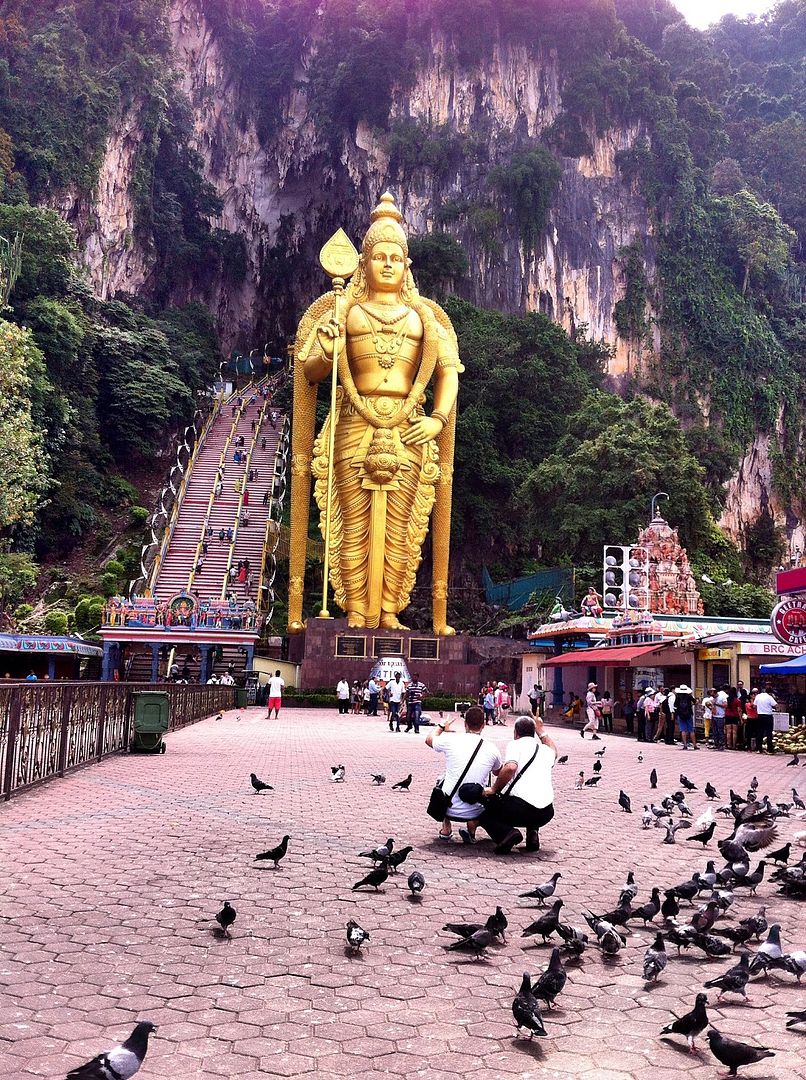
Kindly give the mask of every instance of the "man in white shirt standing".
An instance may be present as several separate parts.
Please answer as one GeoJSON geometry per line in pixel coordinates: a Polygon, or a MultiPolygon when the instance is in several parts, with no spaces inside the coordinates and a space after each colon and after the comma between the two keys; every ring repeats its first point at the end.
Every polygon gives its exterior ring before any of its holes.
{"type": "Polygon", "coordinates": [[[554,815],[551,773],[557,754],[555,744],[546,733],[542,721],[527,717],[520,717],[515,724],[513,741],[509,743],[503,755],[503,764],[492,786],[485,789],[484,794],[488,801],[479,822],[496,843],[495,854],[507,854],[525,838],[517,826],[526,827],[526,851],[539,851],[539,829],[550,821],[554,815]]]}
{"type": "Polygon", "coordinates": [[[282,701],[282,691],[285,685],[279,669],[275,671],[274,676],[269,679],[268,706],[267,720],[271,719],[272,709],[275,713],[275,719],[279,719],[279,713],[282,701]]]}
{"type": "Polygon", "coordinates": [[[386,688],[389,695],[389,731],[397,730],[398,734],[401,730],[400,725],[400,708],[403,696],[405,692],[405,684],[402,680],[400,671],[395,671],[393,679],[388,682],[386,688]],[[393,723],[397,725],[393,729],[393,723]]]}
{"type": "Polygon", "coordinates": [[[761,753],[775,754],[773,739],[773,714],[777,707],[777,702],[771,692],[772,687],[768,685],[754,698],[758,716],[756,749],[761,753]],[[762,745],[765,737],[767,745],[765,751],[762,745]]]}
{"type": "Polygon", "coordinates": [[[342,678],[337,684],[336,693],[339,714],[349,714],[350,690],[350,686],[346,679],[342,678]]]}
{"type": "Polygon", "coordinates": [[[447,794],[451,794],[461,778],[461,784],[454,795],[438,836],[442,840],[448,842],[452,841],[452,821],[460,822],[464,827],[458,830],[464,844],[474,844],[477,822],[483,811],[481,802],[468,802],[460,796],[459,791],[464,793],[466,784],[474,784],[480,793],[489,780],[491,773],[497,775],[501,766],[501,760],[497,746],[482,736],[485,726],[484,712],[480,706],[471,706],[464,714],[464,732],[452,732],[451,720],[438,722],[435,733],[429,734],[425,740],[426,744],[445,757],[445,771],[442,788],[447,794]]]}

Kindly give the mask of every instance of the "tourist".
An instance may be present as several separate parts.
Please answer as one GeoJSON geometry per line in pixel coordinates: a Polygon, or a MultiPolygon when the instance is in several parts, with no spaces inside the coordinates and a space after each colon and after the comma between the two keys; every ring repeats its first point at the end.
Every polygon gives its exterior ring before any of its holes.
{"type": "Polygon", "coordinates": [[[238,572],[236,565],[234,563],[229,566],[228,574],[230,583],[233,583],[236,579],[238,572]]]}
{"type": "Polygon", "coordinates": [[[648,693],[646,689],[642,689],[635,706],[636,711],[635,716],[636,721],[637,741],[642,742],[646,741],[646,705],[648,693]]]}
{"type": "Polygon", "coordinates": [[[336,689],[336,695],[338,707],[338,711],[340,715],[345,715],[349,714],[350,689],[349,683],[342,677],[337,684],[336,689]]]}
{"type": "Polygon", "coordinates": [[[231,406],[231,414],[232,418],[234,418],[236,414],[237,407],[236,403],[231,406]]]}
{"type": "Polygon", "coordinates": [[[256,429],[257,423],[256,419],[253,418],[251,422],[251,431],[254,436],[254,434],[256,429]]]}
{"type": "Polygon", "coordinates": [[[275,719],[279,719],[279,714],[282,701],[282,692],[285,685],[281,675],[281,671],[277,669],[273,677],[270,678],[268,684],[268,710],[266,718],[269,721],[273,710],[275,714],[275,719]]]}
{"type": "Polygon", "coordinates": [[[369,715],[378,717],[378,706],[380,694],[380,685],[372,675],[368,683],[370,699],[369,708],[369,715]]]}
{"type": "Polygon", "coordinates": [[[208,542],[205,540],[202,544],[202,553],[203,555],[207,555],[209,548],[208,542]]]}
{"type": "Polygon", "coordinates": [[[528,695],[532,716],[542,718],[545,710],[545,691],[543,691],[541,684],[534,684],[528,695]]]}
{"type": "Polygon", "coordinates": [[[713,711],[714,707],[715,689],[710,689],[706,691],[701,703],[703,726],[703,736],[707,744],[711,744],[711,738],[713,711]]]}
{"type": "Polygon", "coordinates": [[[271,410],[270,415],[270,420],[272,428],[276,430],[277,422],[277,413],[275,410],[271,410]]]}
{"type": "Polygon", "coordinates": [[[488,684],[483,690],[482,705],[486,725],[493,724],[495,720],[495,695],[492,686],[488,684]]]}
{"type": "Polygon", "coordinates": [[[25,680],[30,682],[34,681],[38,681],[38,677],[32,669],[27,676],[25,680]]]}
{"type": "Polygon", "coordinates": [[[442,791],[452,797],[438,836],[441,841],[452,841],[452,822],[462,823],[459,834],[464,844],[475,844],[476,828],[484,807],[479,800],[466,801],[458,792],[466,794],[465,785],[473,785],[480,793],[489,782],[490,774],[498,775],[501,765],[501,760],[497,747],[483,737],[485,718],[483,709],[476,705],[467,709],[464,715],[464,733],[452,732],[451,721],[437,723],[435,731],[425,738],[426,745],[445,756],[444,776],[441,782],[442,791]]]}
{"type": "Polygon", "coordinates": [[[369,684],[365,682],[362,686],[362,697],[363,715],[369,715],[370,707],[370,697],[369,684]]]}
{"type": "Polygon", "coordinates": [[[486,801],[483,813],[478,823],[495,840],[495,854],[507,854],[525,838],[517,826],[526,827],[526,851],[536,851],[540,849],[539,830],[554,817],[551,771],[557,756],[555,744],[546,733],[542,721],[521,716],[515,723],[514,738],[501,756],[503,763],[492,785],[484,790],[486,801]]]}
{"type": "Polygon", "coordinates": [[[644,706],[646,719],[645,724],[645,738],[647,742],[654,742],[656,733],[660,720],[660,700],[654,686],[651,685],[647,687],[644,706]]]}
{"type": "Polygon", "coordinates": [[[636,708],[634,691],[629,690],[623,705],[622,711],[625,722],[626,733],[629,735],[634,735],[634,723],[636,712],[636,708]]]}
{"type": "Polygon", "coordinates": [[[387,689],[389,693],[389,731],[397,730],[398,734],[401,730],[400,725],[400,708],[405,690],[405,685],[402,681],[400,672],[396,671],[393,678],[387,685],[387,689]],[[393,730],[393,724],[397,725],[393,730]]]}
{"type": "Polygon", "coordinates": [[[737,750],[737,742],[738,730],[741,718],[742,703],[736,687],[729,687],[727,694],[727,701],[724,714],[726,745],[728,750],[737,750]]]}
{"type": "Polygon", "coordinates": [[[407,684],[405,693],[406,699],[406,732],[410,732],[413,728],[415,734],[419,734],[419,728],[422,712],[422,700],[427,691],[427,687],[421,682],[416,674],[412,674],[412,680],[407,684]]]}
{"type": "Polygon", "coordinates": [[[242,502],[244,506],[248,507],[249,503],[249,493],[248,489],[244,489],[242,502]]]}
{"type": "Polygon", "coordinates": [[[602,696],[601,707],[601,718],[604,732],[613,734],[613,703],[609,691],[605,691],[602,696]]]}
{"type": "Polygon", "coordinates": [[[766,753],[774,755],[775,751],[773,740],[774,720],[773,714],[779,705],[771,693],[772,687],[767,684],[761,693],[756,693],[755,704],[758,716],[757,750],[761,753],[765,752],[761,742],[766,738],[766,753]]]}
{"type": "Polygon", "coordinates": [[[261,447],[262,451],[266,451],[267,447],[267,441],[266,437],[262,437],[261,442],[261,447]]]}
{"type": "Polygon", "coordinates": [[[681,736],[683,750],[688,750],[690,745],[694,750],[698,750],[695,722],[694,700],[693,691],[688,685],[683,684],[674,690],[674,713],[681,736]]]}
{"type": "Polygon", "coordinates": [[[755,748],[760,751],[762,742],[756,699],[759,693],[758,688],[753,688],[744,706],[744,727],[745,749],[751,751],[755,748]]]}
{"type": "Polygon", "coordinates": [[[601,706],[601,702],[597,696],[597,683],[591,682],[587,687],[585,706],[587,722],[584,727],[580,730],[580,734],[584,741],[584,734],[587,730],[592,732],[592,741],[599,741],[598,730],[601,706]]]}
{"type": "Polygon", "coordinates": [[[269,498],[269,489],[265,490],[262,500],[262,504],[264,507],[268,506],[269,498]]]}
{"type": "Polygon", "coordinates": [[[353,715],[359,715],[362,699],[361,685],[359,681],[355,680],[352,685],[351,690],[351,710],[353,715]]]}
{"type": "Polygon", "coordinates": [[[250,519],[247,511],[245,509],[241,511],[240,518],[240,524],[245,527],[248,527],[250,523],[250,519]]]}

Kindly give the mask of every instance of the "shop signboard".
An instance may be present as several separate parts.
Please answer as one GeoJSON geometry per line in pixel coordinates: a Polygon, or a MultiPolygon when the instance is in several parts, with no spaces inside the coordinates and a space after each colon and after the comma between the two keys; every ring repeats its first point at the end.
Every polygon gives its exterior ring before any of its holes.
{"type": "Polygon", "coordinates": [[[663,682],[663,671],[659,668],[642,668],[633,668],[633,688],[642,690],[651,685],[656,688],[660,687],[663,682]]]}
{"type": "Polygon", "coordinates": [[[798,596],[790,596],[774,607],[770,620],[773,632],[777,639],[785,645],[793,647],[797,646],[806,647],[806,598],[798,596]]]}
{"type": "Polygon", "coordinates": [[[792,569],[778,572],[776,576],[776,591],[778,595],[806,592],[806,567],[797,567],[792,569]]]}
{"type": "Polygon", "coordinates": [[[706,648],[698,650],[697,656],[700,661],[706,661],[727,660],[731,659],[732,653],[730,649],[713,647],[714,648],[706,648]]]}

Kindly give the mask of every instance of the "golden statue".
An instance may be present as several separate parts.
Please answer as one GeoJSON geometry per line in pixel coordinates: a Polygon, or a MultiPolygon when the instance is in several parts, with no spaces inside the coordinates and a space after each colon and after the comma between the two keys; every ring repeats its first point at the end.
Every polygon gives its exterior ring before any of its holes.
{"type": "Polygon", "coordinates": [[[289,633],[300,632],[311,481],[313,476],[335,599],[352,627],[404,629],[397,616],[408,605],[433,509],[433,631],[439,635],[455,633],[447,623],[447,582],[456,407],[460,364],[456,336],[448,316],[439,305],[420,296],[412,279],[406,234],[392,196],[386,192],[371,215],[371,225],[364,238],[357,269],[344,251],[356,253],[342,232],[336,234],[332,261],[321,260],[334,279],[334,289],[311,304],[300,322],[295,343],[289,594],[289,633]],[[314,442],[314,421],[317,385],[332,376],[335,350],[338,380],[329,417],[314,442]],[[430,416],[424,412],[425,390],[433,378],[433,405],[430,416]]]}

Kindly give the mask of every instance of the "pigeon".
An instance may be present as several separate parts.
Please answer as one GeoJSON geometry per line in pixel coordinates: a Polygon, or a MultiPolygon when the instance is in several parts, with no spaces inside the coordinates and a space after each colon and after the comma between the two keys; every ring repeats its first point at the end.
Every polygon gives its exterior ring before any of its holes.
{"type": "Polygon", "coordinates": [[[445,931],[454,934],[460,938],[467,938],[483,929],[488,930],[492,936],[500,937],[503,942],[505,938],[504,933],[508,923],[506,917],[499,905],[494,914],[489,917],[485,923],[448,923],[441,928],[445,931]]]}
{"type": "Polygon", "coordinates": [[[405,779],[398,782],[392,785],[392,790],[400,790],[409,791],[412,780],[412,774],[410,773],[405,779]]]}
{"type": "Polygon", "coordinates": [[[792,796],[793,804],[798,810],[802,810],[806,809],[806,805],[803,800],[799,795],[795,788],[792,788],[792,796]]]}
{"type": "Polygon", "coordinates": [[[798,1011],[790,1011],[785,1014],[789,1017],[786,1023],[786,1028],[792,1028],[799,1024],[806,1023],[806,1009],[798,1011]]]}
{"type": "Polygon", "coordinates": [[[386,865],[382,864],[368,873],[365,877],[352,886],[351,892],[366,886],[371,886],[378,892],[380,885],[386,881],[389,875],[388,869],[386,865]]]}
{"type": "Polygon", "coordinates": [[[623,894],[623,900],[618,907],[611,911],[600,915],[591,915],[592,918],[599,921],[605,921],[614,925],[619,925],[624,926],[632,915],[632,909],[630,899],[627,894],[623,894]]]}
{"type": "Polygon", "coordinates": [[[753,936],[752,931],[749,927],[739,925],[735,927],[724,927],[714,929],[714,933],[732,942],[734,951],[737,945],[744,945],[753,936]]]}
{"type": "Polygon", "coordinates": [[[279,863],[286,855],[290,836],[285,835],[276,847],[259,854],[255,856],[255,860],[269,860],[273,861],[276,870],[279,863]]]}
{"type": "Polygon", "coordinates": [[[413,850],[412,846],[407,846],[389,854],[388,862],[389,866],[393,873],[396,873],[399,866],[406,860],[413,850]]]}
{"type": "Polygon", "coordinates": [[[662,823],[666,830],[666,836],[663,841],[664,844],[676,844],[675,835],[681,829],[691,828],[691,824],[686,818],[675,822],[669,817],[665,822],[662,823]]]}
{"type": "Polygon", "coordinates": [[[688,791],[695,791],[699,789],[697,787],[685,774],[681,773],[679,779],[680,784],[688,791]]]}
{"type": "Polygon", "coordinates": [[[775,1056],[774,1052],[764,1048],[758,1048],[724,1036],[716,1028],[711,1028],[708,1033],[709,1046],[713,1055],[724,1065],[729,1068],[728,1076],[738,1076],[738,1068],[746,1065],[756,1063],[764,1059],[775,1056]]]}
{"type": "Polygon", "coordinates": [[[638,756],[637,760],[639,764],[643,762],[644,758],[643,754],[640,750],[638,756]]]}
{"type": "Polygon", "coordinates": [[[229,928],[234,923],[237,913],[229,901],[223,901],[223,908],[215,915],[215,919],[224,934],[229,938],[230,934],[229,928]]]}
{"type": "Polygon", "coordinates": [[[602,764],[600,760],[596,760],[593,765],[593,770],[594,774],[600,774],[603,768],[602,764]]]}
{"type": "Polygon", "coordinates": [[[390,836],[384,844],[372,849],[358,853],[360,857],[372,859],[374,864],[381,863],[387,863],[390,859],[394,845],[394,841],[390,836]]]}
{"type": "Polygon", "coordinates": [[[714,860],[708,860],[705,872],[699,876],[699,891],[702,891],[706,888],[714,888],[717,882],[717,876],[715,870],[714,860]]]}
{"type": "Polygon", "coordinates": [[[755,895],[756,888],[763,881],[766,864],[764,860],[760,861],[756,870],[743,876],[738,876],[733,884],[733,888],[746,888],[750,890],[751,895],[755,895]]]}
{"type": "Polygon", "coordinates": [[[525,893],[519,894],[520,898],[538,899],[539,906],[544,907],[546,899],[552,896],[556,889],[558,879],[562,876],[560,872],[555,872],[549,880],[544,883],[525,893]]]}
{"type": "Polygon", "coordinates": [[[626,943],[626,938],[620,934],[611,921],[600,919],[590,913],[583,912],[584,919],[597,936],[598,943],[605,955],[614,956],[626,943]]]}
{"type": "Polygon", "coordinates": [[[467,936],[462,937],[445,947],[448,951],[472,951],[475,955],[474,959],[480,959],[491,942],[493,934],[485,927],[477,930],[467,936]]]}
{"type": "Polygon", "coordinates": [[[756,792],[759,786],[759,782],[757,776],[754,775],[751,780],[749,787],[750,791],[756,792]]]}
{"type": "Polygon", "coordinates": [[[706,828],[709,825],[715,820],[710,806],[708,806],[704,812],[696,819],[695,824],[697,828],[702,829],[706,828]]]}
{"type": "Polygon", "coordinates": [[[331,767],[331,775],[333,781],[338,783],[344,781],[346,771],[346,767],[343,765],[339,765],[331,767]]]}
{"type": "Polygon", "coordinates": [[[769,965],[776,968],[784,970],[796,976],[799,985],[804,974],[806,974],[806,951],[802,950],[797,950],[796,952],[784,955],[779,962],[769,965]]]}
{"type": "Polygon", "coordinates": [[[708,781],[705,785],[705,793],[709,800],[720,799],[720,797],[714,786],[708,781]]]}
{"type": "Polygon", "coordinates": [[[533,987],[532,991],[535,997],[545,1002],[549,1008],[553,1007],[555,1000],[565,987],[567,976],[562,964],[559,947],[554,946],[552,951],[548,968],[546,972],[542,973],[533,987]]]}
{"type": "Polygon", "coordinates": [[[546,1031],[539,1008],[539,1004],[531,989],[531,981],[529,973],[524,973],[520,989],[513,1001],[512,1010],[518,1033],[524,1027],[529,1033],[530,1040],[535,1034],[539,1036],[546,1036],[546,1031]]]}
{"type": "Polygon", "coordinates": [[[601,778],[598,774],[584,781],[584,786],[589,787],[594,787],[599,782],[601,778]]]}
{"type": "Polygon", "coordinates": [[[650,810],[655,818],[656,820],[656,825],[658,825],[661,819],[669,815],[665,808],[656,806],[653,802],[650,805],[650,810]]]}
{"type": "Polygon", "coordinates": [[[679,1034],[686,1037],[689,1047],[689,1053],[695,1053],[695,1037],[703,1032],[708,1024],[706,1008],[708,1001],[706,993],[700,993],[696,995],[694,1009],[680,1017],[674,1015],[675,1019],[661,1030],[660,1034],[679,1034]]]}
{"type": "Polygon", "coordinates": [[[557,927],[557,933],[563,942],[562,949],[577,958],[581,956],[585,949],[588,941],[588,936],[574,927],[560,922],[557,927]]]}
{"type": "Polygon", "coordinates": [[[695,872],[690,879],[674,887],[675,896],[694,902],[692,901],[699,891],[699,886],[700,876],[698,872],[695,872]]]}
{"type": "Polygon", "coordinates": [[[645,804],[641,817],[642,826],[645,830],[650,828],[654,823],[655,817],[648,805],[645,804]]]}
{"type": "Polygon", "coordinates": [[[740,954],[739,963],[733,966],[720,976],[704,983],[705,988],[717,988],[719,992],[719,999],[726,992],[741,994],[747,1000],[746,985],[750,976],[749,955],[746,951],[740,954]]]}
{"type": "Polygon", "coordinates": [[[409,876],[407,880],[407,885],[411,893],[412,897],[419,897],[422,893],[425,886],[425,877],[418,871],[413,871],[409,876]]]}
{"type": "Polygon", "coordinates": [[[567,754],[557,758],[555,765],[562,765],[567,763],[569,759],[567,754]]]}
{"type": "Polygon", "coordinates": [[[634,871],[630,870],[627,875],[625,883],[622,887],[621,894],[622,898],[626,894],[628,894],[631,901],[638,895],[639,887],[635,882],[634,871]]]}
{"type": "Polygon", "coordinates": [[[780,941],[780,924],[775,924],[770,926],[765,942],[760,945],[751,963],[751,974],[755,974],[766,969],[770,962],[780,960],[784,955],[780,941]]]}
{"type": "Polygon", "coordinates": [[[149,1035],[157,1030],[156,1025],[149,1021],[138,1022],[131,1035],[124,1042],[101,1054],[86,1063],[71,1070],[67,1075],[67,1080],[127,1080],[136,1075],[143,1063],[147,1052],[149,1035]]]}
{"type": "Polygon", "coordinates": [[[499,937],[502,942],[506,942],[505,931],[508,925],[508,920],[501,907],[497,906],[494,914],[488,917],[485,926],[495,936],[499,937]]]}
{"type": "Polygon", "coordinates": [[[359,951],[363,944],[370,941],[370,935],[358,923],[351,919],[346,923],[346,937],[349,949],[354,953],[359,951]]]}
{"type": "Polygon", "coordinates": [[[274,791],[273,787],[267,783],[262,781],[254,773],[250,773],[250,778],[251,784],[254,790],[254,793],[258,794],[264,791],[274,791]]]}
{"type": "Polygon", "coordinates": [[[684,797],[683,799],[676,800],[676,804],[679,812],[682,817],[693,817],[693,813],[686,802],[684,797]]]}
{"type": "Polygon", "coordinates": [[[594,752],[594,756],[598,759],[600,759],[604,757],[606,751],[606,747],[601,749],[594,752]]]}
{"type": "Polygon", "coordinates": [[[644,957],[643,968],[643,975],[646,982],[656,981],[661,973],[666,967],[668,959],[663,938],[662,933],[658,932],[654,942],[647,950],[644,957]]]}
{"type": "Polygon", "coordinates": [[[799,763],[799,756],[797,753],[786,763],[787,767],[792,767],[790,766],[798,767],[799,763]]]}
{"type": "Polygon", "coordinates": [[[386,782],[386,775],[382,774],[370,774],[373,784],[380,786],[386,782]]]}
{"type": "Polygon", "coordinates": [[[649,779],[650,781],[650,785],[653,790],[657,789],[658,779],[657,770],[653,767],[650,773],[649,779]]]}
{"type": "Polygon", "coordinates": [[[630,919],[637,918],[641,918],[645,925],[656,917],[661,908],[660,892],[659,888],[653,887],[651,894],[651,899],[646,903],[634,909],[629,916],[630,919]]]}
{"type": "Polygon", "coordinates": [[[716,827],[716,823],[712,821],[704,830],[685,838],[686,842],[690,842],[694,841],[702,843],[704,849],[713,837],[716,827]]]}
{"type": "Polygon", "coordinates": [[[665,891],[665,899],[661,906],[661,913],[665,919],[674,919],[679,912],[679,905],[677,904],[675,890],[671,889],[665,891]]]}
{"type": "Polygon", "coordinates": [[[618,803],[622,810],[627,813],[632,813],[631,806],[631,801],[628,795],[622,790],[620,790],[619,795],[618,803]]]}
{"type": "Polygon", "coordinates": [[[751,930],[751,934],[759,941],[761,934],[768,930],[768,922],[766,918],[766,907],[761,907],[757,915],[747,917],[739,921],[739,926],[746,927],[751,930]]]}
{"type": "Polygon", "coordinates": [[[540,934],[545,942],[550,935],[556,931],[559,920],[559,912],[564,903],[560,898],[554,901],[551,910],[543,915],[524,929],[521,936],[527,937],[540,934]]]}
{"type": "Polygon", "coordinates": [[[708,957],[722,957],[730,955],[732,951],[731,946],[720,938],[708,933],[698,932],[691,928],[687,928],[693,931],[690,935],[690,940],[691,944],[703,950],[708,957]]]}

